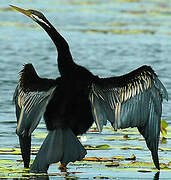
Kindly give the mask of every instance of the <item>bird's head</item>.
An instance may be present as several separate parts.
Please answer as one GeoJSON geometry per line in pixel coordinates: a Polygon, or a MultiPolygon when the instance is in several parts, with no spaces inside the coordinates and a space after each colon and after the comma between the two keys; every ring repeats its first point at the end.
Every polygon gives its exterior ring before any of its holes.
{"type": "Polygon", "coordinates": [[[12,8],[24,14],[29,17],[33,20],[39,24],[45,23],[44,24],[50,27],[51,25],[44,15],[40,12],[39,11],[30,9],[26,10],[12,5],[10,5],[12,8]]]}

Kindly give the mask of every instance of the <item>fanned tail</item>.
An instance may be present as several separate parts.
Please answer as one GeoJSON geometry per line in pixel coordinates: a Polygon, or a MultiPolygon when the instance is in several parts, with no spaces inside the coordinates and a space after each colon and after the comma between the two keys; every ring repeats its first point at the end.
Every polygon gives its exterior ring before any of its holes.
{"type": "Polygon", "coordinates": [[[60,128],[53,130],[49,131],[49,132],[38,153],[33,163],[30,168],[30,171],[33,172],[39,173],[43,173],[47,172],[48,169],[50,164],[55,163],[60,161],[62,164],[66,164],[70,162],[74,162],[78,160],[81,160],[86,155],[86,151],[83,146],[77,138],[69,128],[65,129],[61,128],[60,128]]]}

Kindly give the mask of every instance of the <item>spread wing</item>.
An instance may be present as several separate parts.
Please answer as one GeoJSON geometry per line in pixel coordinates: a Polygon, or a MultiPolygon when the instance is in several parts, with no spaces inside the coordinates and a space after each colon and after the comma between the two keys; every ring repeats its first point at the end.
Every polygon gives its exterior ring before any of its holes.
{"type": "Polygon", "coordinates": [[[92,84],[92,86],[89,98],[91,102],[92,108],[92,112],[99,131],[102,131],[103,125],[107,124],[107,120],[111,122],[111,124],[115,129],[131,127],[138,127],[139,132],[143,135],[146,141],[148,148],[151,150],[153,159],[156,166],[159,170],[158,153],[157,154],[160,131],[160,125],[162,109],[162,102],[163,98],[168,99],[168,95],[165,88],[154,72],[151,67],[147,66],[143,66],[125,75],[117,77],[105,78],[99,80],[92,84]]]}
{"type": "Polygon", "coordinates": [[[44,79],[39,77],[36,72],[32,64],[26,64],[20,72],[19,75],[19,81],[14,94],[14,100],[16,108],[17,124],[17,129],[16,131],[18,135],[28,136],[32,135],[31,134],[37,126],[40,120],[46,109],[46,107],[48,103],[51,99],[55,90],[58,85],[59,79],[55,80],[49,79],[44,79]]]}

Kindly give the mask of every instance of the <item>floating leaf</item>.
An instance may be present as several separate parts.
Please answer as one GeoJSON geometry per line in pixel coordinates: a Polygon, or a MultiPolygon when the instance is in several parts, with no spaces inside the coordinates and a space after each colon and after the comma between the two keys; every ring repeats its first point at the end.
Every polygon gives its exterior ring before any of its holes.
{"type": "Polygon", "coordinates": [[[34,133],[33,136],[38,139],[42,139],[46,138],[47,134],[48,133],[34,133]]]}
{"type": "Polygon", "coordinates": [[[102,162],[106,162],[113,161],[113,159],[111,159],[103,157],[85,157],[87,158],[83,158],[82,161],[91,161],[102,162]]]}
{"type": "Polygon", "coordinates": [[[112,159],[117,160],[125,160],[125,157],[121,156],[115,156],[113,157],[112,158],[112,159]]]}
{"type": "Polygon", "coordinates": [[[169,161],[168,164],[168,166],[171,166],[171,161],[169,161]]]}
{"type": "MultiPolygon", "coordinates": [[[[128,165],[128,166],[133,167],[139,168],[140,167],[152,167],[155,165],[152,163],[146,162],[136,161],[132,161],[126,165],[128,165]]],[[[160,163],[160,168],[162,169],[167,167],[167,164],[163,163],[160,163]]],[[[125,165],[127,164],[123,164],[125,165]]]]}
{"type": "Polygon", "coordinates": [[[159,150],[164,151],[171,151],[171,148],[163,147],[159,147],[159,150]]]}
{"type": "Polygon", "coordinates": [[[125,158],[125,160],[136,160],[136,156],[133,154],[131,157],[125,158]]]}
{"type": "Polygon", "coordinates": [[[101,150],[108,149],[111,147],[109,145],[105,144],[101,145],[94,146],[90,145],[84,145],[84,147],[88,150],[101,150]]]}
{"type": "Polygon", "coordinates": [[[163,169],[168,167],[167,164],[163,163],[160,163],[160,168],[163,169]]]}
{"type": "Polygon", "coordinates": [[[122,146],[124,147],[120,147],[120,149],[126,150],[130,149],[139,150],[143,150],[145,149],[141,146],[122,146]]]}
{"type": "Polygon", "coordinates": [[[98,161],[100,159],[96,157],[86,157],[88,158],[83,158],[84,161],[98,161]]]}
{"type": "Polygon", "coordinates": [[[134,161],[130,161],[132,162],[128,163],[129,166],[134,167],[142,167],[153,166],[153,163],[146,162],[134,161]]]}
{"type": "Polygon", "coordinates": [[[165,144],[167,143],[167,139],[168,138],[162,137],[160,141],[160,143],[165,144]]]}
{"type": "Polygon", "coordinates": [[[111,167],[116,167],[120,166],[119,162],[111,162],[113,163],[109,163],[104,166],[111,167]]]}
{"type": "Polygon", "coordinates": [[[161,127],[161,132],[163,136],[166,136],[167,134],[167,129],[166,129],[168,126],[167,122],[165,120],[161,120],[161,125],[160,129],[161,127]]]}
{"type": "Polygon", "coordinates": [[[161,124],[162,128],[166,128],[165,129],[168,127],[168,124],[165,120],[161,120],[161,124]]]}
{"type": "Polygon", "coordinates": [[[10,160],[0,160],[0,165],[5,164],[10,164],[8,165],[14,164],[14,162],[10,160]]]}
{"type": "Polygon", "coordinates": [[[96,148],[101,149],[109,149],[111,147],[109,145],[105,144],[101,145],[97,145],[96,148]]]}
{"type": "Polygon", "coordinates": [[[20,155],[21,153],[21,152],[20,148],[0,148],[0,154],[7,154],[20,155]]]}
{"type": "Polygon", "coordinates": [[[130,157],[126,157],[126,158],[122,156],[116,156],[112,157],[112,159],[117,160],[135,160],[136,158],[136,156],[134,154],[130,157]]]}

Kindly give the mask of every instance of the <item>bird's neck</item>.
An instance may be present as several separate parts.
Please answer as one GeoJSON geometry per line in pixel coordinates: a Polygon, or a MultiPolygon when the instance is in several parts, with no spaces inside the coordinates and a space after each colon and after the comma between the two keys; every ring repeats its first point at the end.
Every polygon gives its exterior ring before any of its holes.
{"type": "Polygon", "coordinates": [[[58,52],[58,58],[57,60],[59,72],[60,72],[61,76],[68,74],[69,70],[69,68],[71,68],[75,64],[72,58],[71,52],[70,51],[69,46],[65,39],[61,36],[55,28],[50,24],[50,28],[46,26],[47,27],[43,27],[50,37],[54,43],[58,52]]]}
{"type": "Polygon", "coordinates": [[[68,68],[69,68],[74,64],[72,56],[70,50],[69,46],[65,39],[55,30],[57,32],[52,36],[56,36],[52,39],[57,49],[58,53],[57,64],[58,62],[58,68],[61,75],[65,75],[68,74],[69,70],[68,68]]]}

